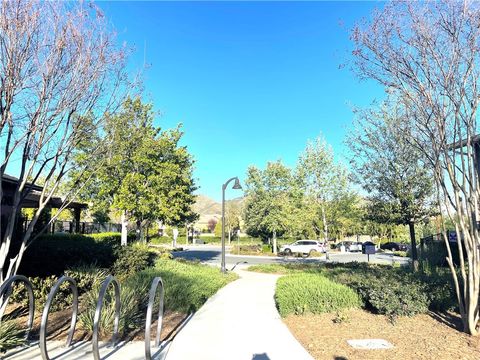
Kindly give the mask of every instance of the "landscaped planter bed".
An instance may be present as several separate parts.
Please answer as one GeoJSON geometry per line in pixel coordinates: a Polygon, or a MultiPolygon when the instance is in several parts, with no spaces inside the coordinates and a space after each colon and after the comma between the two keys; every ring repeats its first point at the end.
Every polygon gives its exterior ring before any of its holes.
{"type": "Polygon", "coordinates": [[[423,314],[412,317],[401,317],[393,324],[386,316],[373,314],[364,310],[350,310],[338,314],[334,313],[302,316],[290,315],[283,320],[292,333],[312,356],[316,359],[383,360],[431,359],[446,360],[453,359],[476,360],[480,359],[480,340],[461,332],[460,321],[454,314],[445,314],[441,320],[437,314],[432,316],[423,314]],[[391,349],[379,350],[360,350],[352,348],[346,341],[352,339],[385,339],[395,346],[391,349]]]}

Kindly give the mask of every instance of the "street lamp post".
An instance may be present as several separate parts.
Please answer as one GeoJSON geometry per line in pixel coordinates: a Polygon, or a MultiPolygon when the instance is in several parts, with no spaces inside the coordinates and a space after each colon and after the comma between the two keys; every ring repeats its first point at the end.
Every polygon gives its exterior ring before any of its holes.
{"type": "Polygon", "coordinates": [[[238,178],[239,177],[231,177],[227,182],[222,185],[222,224],[221,249],[222,247],[221,253],[222,251],[221,258],[221,269],[222,273],[226,272],[225,249],[225,191],[228,185],[231,181],[235,181],[233,186],[232,189],[242,189],[240,182],[238,178]]]}

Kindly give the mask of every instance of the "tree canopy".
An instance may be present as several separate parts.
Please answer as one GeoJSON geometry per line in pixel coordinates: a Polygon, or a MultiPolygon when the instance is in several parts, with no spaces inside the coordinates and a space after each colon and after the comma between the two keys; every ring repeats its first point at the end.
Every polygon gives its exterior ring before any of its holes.
{"type": "Polygon", "coordinates": [[[409,225],[410,229],[413,260],[416,260],[416,239],[413,225],[436,213],[433,173],[425,164],[423,155],[418,148],[409,142],[409,134],[411,130],[411,124],[399,108],[389,102],[385,102],[377,109],[371,109],[363,111],[357,111],[356,125],[348,140],[348,144],[352,152],[351,163],[354,170],[354,179],[368,192],[367,203],[367,215],[369,219],[380,223],[409,225]]]}
{"type": "Polygon", "coordinates": [[[102,165],[93,175],[94,181],[83,193],[84,199],[90,200],[107,210],[124,211],[140,228],[142,223],[158,220],[171,226],[193,221],[196,216],[191,209],[195,199],[194,192],[196,187],[193,177],[193,159],[185,147],[179,145],[182,135],[181,127],[169,130],[162,130],[154,125],[155,116],[152,104],[143,104],[140,98],[129,98],[124,102],[121,112],[107,116],[104,130],[105,150],[101,159],[102,165]]]}

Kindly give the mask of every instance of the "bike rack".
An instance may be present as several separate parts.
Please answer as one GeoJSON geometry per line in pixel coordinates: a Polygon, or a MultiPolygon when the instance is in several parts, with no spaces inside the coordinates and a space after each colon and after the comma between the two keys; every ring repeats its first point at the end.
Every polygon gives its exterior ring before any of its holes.
{"type": "Polygon", "coordinates": [[[100,360],[99,347],[98,343],[99,339],[99,324],[101,316],[101,312],[103,305],[104,299],[108,288],[110,284],[113,284],[115,293],[115,314],[113,334],[111,340],[112,345],[116,347],[119,327],[120,311],[121,306],[120,293],[120,287],[118,281],[110,274],[103,282],[100,290],[96,308],[94,317],[93,332],[92,343],[93,351],[93,355],[95,360],[100,360]]]}
{"type": "Polygon", "coordinates": [[[72,277],[62,276],[55,284],[52,288],[48,296],[43,312],[41,320],[40,331],[40,339],[39,343],[42,357],[45,360],[49,360],[46,344],[46,337],[48,317],[51,306],[56,295],[60,289],[60,287],[63,283],[68,282],[73,295],[73,304],[72,302],[73,309],[70,327],[65,347],[70,347],[73,337],[77,320],[78,310],[78,289],[75,281],[72,277]]]}
{"type": "Polygon", "coordinates": [[[11,294],[11,287],[14,282],[22,282],[25,284],[28,294],[29,302],[28,300],[29,308],[29,316],[27,324],[27,330],[25,338],[27,341],[31,330],[33,326],[35,298],[34,299],[33,289],[32,285],[28,278],[22,275],[14,275],[5,281],[0,288],[0,297],[6,295],[6,302],[11,294]]]}
{"type": "Polygon", "coordinates": [[[160,337],[162,328],[163,320],[164,296],[164,287],[163,280],[159,277],[155,277],[152,282],[152,284],[149,293],[149,298],[146,317],[145,330],[145,356],[146,360],[152,360],[151,351],[151,344],[150,344],[153,309],[156,294],[158,289],[160,289],[160,297],[159,310],[157,324],[157,329],[155,341],[155,347],[159,349],[160,343],[160,337]]]}
{"type": "MultiPolygon", "coordinates": [[[[73,296],[71,321],[66,342],[64,347],[71,347],[78,317],[79,299],[78,289],[76,281],[72,278],[67,276],[61,276],[51,289],[47,298],[43,311],[40,325],[39,344],[41,355],[43,360],[50,360],[47,348],[47,329],[49,313],[54,300],[59,291],[62,284],[68,283],[73,296]]],[[[102,283],[99,293],[93,321],[93,333],[92,340],[93,356],[95,360],[100,360],[99,343],[99,334],[101,314],[106,294],[111,284],[114,286],[115,306],[115,313],[113,333],[110,342],[114,348],[118,343],[120,314],[121,307],[120,290],[120,285],[113,275],[109,275],[102,283]]],[[[152,360],[151,333],[151,328],[155,302],[158,293],[159,297],[159,301],[157,325],[157,330],[155,338],[154,348],[160,348],[161,342],[161,332],[163,324],[164,298],[164,284],[161,277],[155,277],[152,282],[150,288],[145,323],[145,360],[152,360]]],[[[27,326],[26,340],[28,338],[33,326],[35,300],[32,285],[28,278],[22,275],[15,275],[6,280],[0,288],[0,297],[7,296],[6,302],[11,294],[13,282],[23,282],[27,288],[29,301],[29,316],[27,326]]]]}

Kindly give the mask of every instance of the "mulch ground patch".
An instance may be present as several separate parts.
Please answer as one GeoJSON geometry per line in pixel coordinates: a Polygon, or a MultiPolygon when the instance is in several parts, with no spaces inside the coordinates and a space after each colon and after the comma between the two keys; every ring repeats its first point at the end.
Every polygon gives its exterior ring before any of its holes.
{"type": "Polygon", "coordinates": [[[353,310],[343,312],[339,315],[331,314],[296,316],[291,315],[284,319],[291,332],[315,359],[356,360],[376,360],[381,359],[396,360],[425,359],[444,360],[455,359],[476,360],[480,359],[480,339],[470,336],[459,331],[459,318],[454,314],[443,314],[419,315],[410,318],[404,317],[397,319],[395,324],[391,323],[387,317],[370,313],[363,310],[353,310]],[[354,339],[373,339],[376,338],[385,339],[394,345],[393,349],[379,350],[360,350],[352,348],[347,344],[347,340],[354,339]]]}
{"type": "MultiPolygon", "coordinates": [[[[70,326],[72,310],[72,308],[49,313],[48,322],[48,341],[53,340],[66,340],[70,326]]],[[[187,314],[178,312],[174,312],[166,310],[163,317],[161,339],[162,341],[173,338],[183,321],[187,318],[187,314]]],[[[36,340],[39,336],[41,318],[42,314],[36,310],[33,327],[30,337],[31,340],[36,340]]],[[[27,309],[17,309],[18,313],[14,310],[11,317],[17,319],[22,326],[27,324],[28,313],[27,309]]],[[[123,340],[138,340],[143,341],[145,330],[143,326],[137,330],[123,337],[123,340]]],[[[78,320],[74,336],[74,341],[87,340],[90,338],[88,333],[80,328],[78,320]]],[[[157,326],[156,317],[154,315],[151,330],[152,342],[155,336],[157,326]]],[[[14,305],[7,307],[7,314],[17,307],[14,305]]],[[[109,338],[104,338],[103,340],[109,340],[109,338]]],[[[83,310],[79,309],[80,313],[83,310]]]]}

